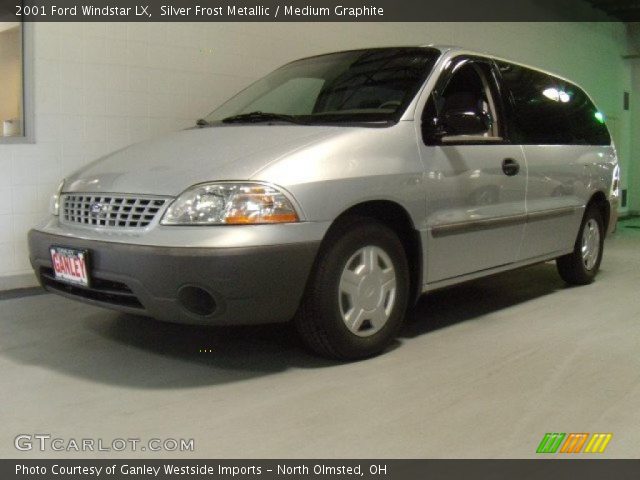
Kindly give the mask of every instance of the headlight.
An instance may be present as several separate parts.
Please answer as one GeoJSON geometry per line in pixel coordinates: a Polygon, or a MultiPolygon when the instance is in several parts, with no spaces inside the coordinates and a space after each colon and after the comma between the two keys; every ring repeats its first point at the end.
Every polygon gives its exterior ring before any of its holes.
{"type": "Polygon", "coordinates": [[[165,213],[161,222],[165,225],[208,225],[231,224],[261,224],[298,222],[299,218],[293,205],[283,193],[274,187],[256,183],[212,183],[192,186],[174,200],[165,213]]]}
{"type": "Polygon", "coordinates": [[[60,184],[58,188],[56,193],[51,196],[49,206],[49,211],[52,215],[57,216],[59,215],[60,200],[61,194],[64,184],[64,179],[60,184]]]}

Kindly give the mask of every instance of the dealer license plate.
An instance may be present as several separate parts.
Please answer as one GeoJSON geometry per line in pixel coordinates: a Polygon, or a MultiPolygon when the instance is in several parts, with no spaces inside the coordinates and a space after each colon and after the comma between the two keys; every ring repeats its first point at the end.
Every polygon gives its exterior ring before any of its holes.
{"type": "Polygon", "coordinates": [[[55,277],[58,280],[72,285],[89,286],[89,279],[87,263],[88,253],[86,250],[79,250],[70,248],[55,246],[51,246],[50,251],[55,277]]]}

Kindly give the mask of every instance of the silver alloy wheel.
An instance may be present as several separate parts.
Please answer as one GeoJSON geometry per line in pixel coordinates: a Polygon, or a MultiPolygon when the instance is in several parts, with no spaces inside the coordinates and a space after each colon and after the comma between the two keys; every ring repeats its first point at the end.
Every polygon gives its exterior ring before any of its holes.
{"type": "Polygon", "coordinates": [[[344,267],[339,284],[339,306],[342,319],[349,330],[357,336],[366,337],[374,334],[381,330],[387,322],[395,305],[397,285],[395,268],[388,254],[381,247],[369,245],[362,248],[352,255],[344,267]]]}
{"type": "Polygon", "coordinates": [[[596,219],[589,219],[585,225],[583,230],[581,251],[583,263],[587,271],[588,270],[592,270],[594,267],[597,261],[600,249],[600,229],[596,219]]]}

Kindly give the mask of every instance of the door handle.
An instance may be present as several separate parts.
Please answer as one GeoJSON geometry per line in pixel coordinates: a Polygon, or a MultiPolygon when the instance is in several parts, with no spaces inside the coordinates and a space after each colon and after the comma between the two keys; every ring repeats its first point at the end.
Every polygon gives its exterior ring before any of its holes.
{"type": "Polygon", "coordinates": [[[509,176],[513,176],[518,174],[520,169],[519,163],[515,160],[511,158],[505,158],[502,163],[502,170],[505,175],[509,176]]]}

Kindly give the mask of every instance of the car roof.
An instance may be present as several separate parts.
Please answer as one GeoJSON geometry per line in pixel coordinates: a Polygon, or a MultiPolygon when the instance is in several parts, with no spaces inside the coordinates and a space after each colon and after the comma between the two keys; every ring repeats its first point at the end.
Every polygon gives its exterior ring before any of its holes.
{"type": "Polygon", "coordinates": [[[456,55],[457,54],[474,55],[487,58],[494,60],[501,61],[516,65],[540,72],[544,74],[549,75],[572,84],[581,88],[582,88],[573,81],[553,72],[545,70],[541,68],[488,53],[467,49],[459,46],[434,44],[422,45],[425,48],[432,48],[441,51],[443,55],[446,54],[456,55]]]}
{"type": "Polygon", "coordinates": [[[412,49],[428,48],[438,51],[443,55],[467,55],[484,57],[494,60],[501,61],[526,68],[548,75],[577,87],[589,95],[581,85],[574,81],[556,73],[534,66],[491,54],[486,52],[476,51],[459,46],[442,44],[424,44],[422,45],[400,45],[376,46],[335,51],[299,58],[284,65],[299,61],[341,53],[375,50],[396,49],[412,49]]]}

